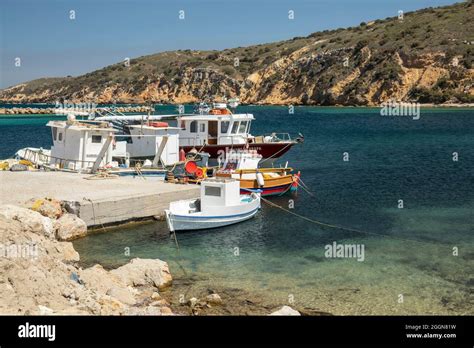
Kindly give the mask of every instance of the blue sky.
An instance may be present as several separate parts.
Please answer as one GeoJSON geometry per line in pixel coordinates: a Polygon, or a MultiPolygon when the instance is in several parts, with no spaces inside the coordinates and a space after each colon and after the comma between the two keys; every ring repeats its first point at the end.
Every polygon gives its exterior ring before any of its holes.
{"type": "Polygon", "coordinates": [[[309,34],[316,31],[356,25],[363,21],[397,15],[398,10],[409,11],[425,7],[452,4],[456,0],[153,0],[0,0],[0,88],[41,77],[68,76],[77,76],[125,59],[174,49],[221,49],[276,41],[309,34]],[[288,19],[288,10],[294,10],[295,20],[288,19]],[[179,10],[185,10],[185,20],[179,20],[179,10]],[[15,57],[21,57],[21,67],[15,67],[15,57]],[[69,19],[70,10],[75,10],[76,20],[69,19]]]}

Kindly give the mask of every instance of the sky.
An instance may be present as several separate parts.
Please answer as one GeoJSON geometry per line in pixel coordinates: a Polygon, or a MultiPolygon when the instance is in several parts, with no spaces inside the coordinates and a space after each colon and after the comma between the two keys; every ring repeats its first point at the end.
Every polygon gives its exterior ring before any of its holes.
{"type": "Polygon", "coordinates": [[[363,21],[396,16],[399,10],[406,12],[422,8],[453,4],[456,0],[0,0],[0,88],[5,88],[12,85],[42,77],[77,76],[123,60],[164,51],[182,49],[210,50],[237,47],[289,39],[296,36],[305,36],[317,31],[357,25],[363,21]],[[295,19],[289,19],[289,11],[293,11],[295,19]],[[178,18],[183,14],[184,10],[184,19],[178,18]],[[73,10],[75,18],[71,19],[73,10]]]}

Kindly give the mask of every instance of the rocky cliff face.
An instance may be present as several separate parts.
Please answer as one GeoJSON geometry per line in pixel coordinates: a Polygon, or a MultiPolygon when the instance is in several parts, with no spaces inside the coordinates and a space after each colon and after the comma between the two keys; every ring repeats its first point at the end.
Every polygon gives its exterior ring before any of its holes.
{"type": "Polygon", "coordinates": [[[138,58],[131,61],[129,66],[121,63],[75,78],[43,79],[22,84],[0,91],[0,100],[10,102],[54,102],[60,100],[101,103],[122,102],[138,102],[190,103],[208,98],[227,97],[239,97],[243,103],[264,104],[355,105],[378,105],[390,99],[428,103],[474,103],[474,70],[472,64],[474,43],[472,19],[474,15],[473,1],[449,6],[403,14],[403,20],[397,17],[365,23],[357,27],[320,32],[286,41],[262,45],[218,51],[183,51],[167,52],[138,58]]]}

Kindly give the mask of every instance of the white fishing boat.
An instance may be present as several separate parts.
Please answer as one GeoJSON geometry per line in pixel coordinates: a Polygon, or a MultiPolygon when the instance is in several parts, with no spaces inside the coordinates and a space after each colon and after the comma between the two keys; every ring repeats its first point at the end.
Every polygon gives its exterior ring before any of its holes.
{"type": "Polygon", "coordinates": [[[260,193],[253,193],[250,195],[240,195],[240,182],[234,179],[222,178],[216,179],[207,179],[201,182],[201,187],[200,198],[194,199],[171,202],[168,210],[165,210],[166,218],[170,231],[191,230],[196,230],[207,229],[225,226],[241,222],[250,219],[257,213],[260,208],[260,193]]]}
{"type": "MultiPolygon", "coordinates": [[[[111,112],[105,113],[96,112],[99,116],[94,116],[96,121],[111,122],[120,134],[130,134],[130,127],[140,124],[158,121],[171,121],[176,124],[179,136],[178,141],[179,147],[187,153],[195,149],[208,153],[213,164],[230,150],[243,150],[248,149],[262,155],[265,160],[265,165],[269,166],[276,160],[285,154],[294,145],[304,141],[303,135],[293,139],[288,133],[275,133],[254,136],[250,132],[251,124],[254,120],[253,114],[247,113],[236,113],[229,109],[226,102],[215,102],[210,105],[200,103],[193,114],[163,115],[131,115],[115,114],[111,112]]],[[[132,158],[137,157],[153,157],[156,152],[153,148],[136,155],[134,149],[127,150],[132,158]]],[[[229,107],[235,109],[239,103],[238,99],[233,99],[229,101],[229,107]]]]}
{"type": "Polygon", "coordinates": [[[53,146],[49,149],[37,148],[29,147],[18,150],[14,158],[30,161],[33,165],[51,170],[55,170],[79,172],[95,172],[98,168],[111,167],[115,166],[112,160],[114,135],[117,131],[104,122],[94,122],[80,121],[76,120],[74,116],[70,114],[67,121],[51,120],[46,125],[51,128],[52,140],[53,146]]]}

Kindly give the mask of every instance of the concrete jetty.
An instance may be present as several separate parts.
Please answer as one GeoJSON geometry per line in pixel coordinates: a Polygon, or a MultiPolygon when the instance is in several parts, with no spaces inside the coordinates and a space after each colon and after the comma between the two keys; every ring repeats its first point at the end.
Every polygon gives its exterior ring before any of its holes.
{"type": "Polygon", "coordinates": [[[89,227],[123,222],[136,219],[160,215],[168,208],[170,202],[176,200],[194,198],[199,196],[199,185],[184,185],[167,183],[151,178],[147,179],[128,177],[120,177],[112,179],[96,180],[85,180],[89,175],[61,172],[18,172],[0,171],[0,204],[21,204],[33,198],[42,198],[49,197],[68,202],[68,204],[80,218],[84,220],[89,227]]]}

